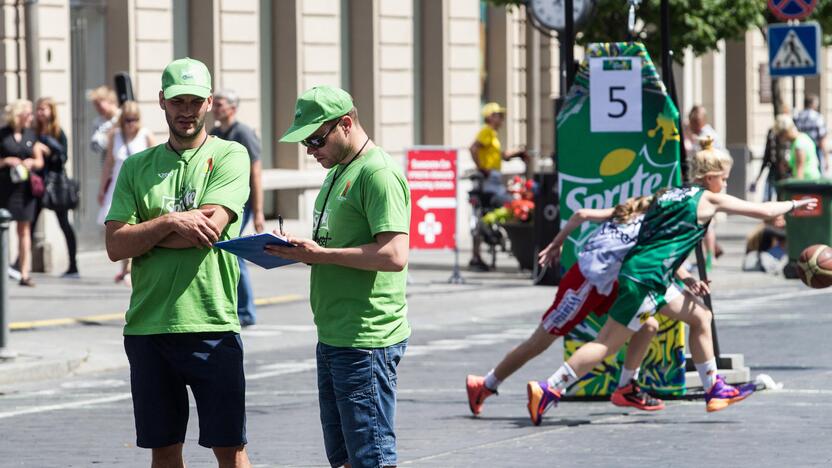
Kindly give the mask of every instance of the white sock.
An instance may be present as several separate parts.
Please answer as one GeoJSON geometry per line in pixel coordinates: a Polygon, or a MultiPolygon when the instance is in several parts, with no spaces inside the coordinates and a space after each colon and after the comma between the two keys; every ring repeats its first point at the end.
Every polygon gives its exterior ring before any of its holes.
{"type": "Polygon", "coordinates": [[[554,374],[547,379],[550,386],[562,392],[567,387],[577,379],[575,371],[565,362],[554,374]]]}
{"type": "Polygon", "coordinates": [[[484,379],[484,386],[493,392],[496,392],[498,388],[502,381],[497,378],[494,374],[494,369],[488,372],[484,379]]]}
{"type": "Polygon", "coordinates": [[[631,380],[637,380],[638,373],[641,368],[637,368],[634,370],[628,369],[622,366],[620,377],[618,384],[618,388],[622,388],[630,384],[631,380]]]}
{"type": "Polygon", "coordinates": [[[714,381],[717,371],[716,359],[713,358],[703,363],[694,364],[699,375],[703,385],[703,388],[706,392],[710,390],[714,383],[714,381]]]}

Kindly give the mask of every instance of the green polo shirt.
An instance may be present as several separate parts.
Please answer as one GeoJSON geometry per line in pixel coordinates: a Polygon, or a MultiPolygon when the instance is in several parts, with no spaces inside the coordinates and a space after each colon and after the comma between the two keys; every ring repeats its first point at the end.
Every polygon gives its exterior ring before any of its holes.
{"type": "MultiPolygon", "coordinates": [[[[184,151],[181,156],[163,144],[148,149],[126,159],[119,175],[114,191],[112,205],[105,220],[134,224],[145,222],[171,212],[187,211],[206,205],[221,205],[236,214],[221,234],[220,241],[239,236],[243,205],[248,200],[250,161],[246,149],[238,143],[209,137],[202,147],[184,151]]],[[[125,335],[230,331],[240,331],[236,311],[239,271],[236,256],[216,248],[197,248],[175,249],[155,247],[133,260],[131,301],[126,316],[125,335]]]]}

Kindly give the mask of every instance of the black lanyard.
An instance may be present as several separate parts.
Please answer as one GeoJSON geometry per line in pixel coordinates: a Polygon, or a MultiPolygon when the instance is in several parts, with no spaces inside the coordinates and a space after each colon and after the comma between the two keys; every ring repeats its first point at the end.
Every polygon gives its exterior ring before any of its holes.
{"type": "Polygon", "coordinates": [[[366,146],[370,139],[368,136],[364,143],[353,158],[348,162],[340,172],[336,169],[328,190],[322,207],[320,213],[318,221],[317,221],[313,236],[313,240],[318,244],[318,234],[328,201],[331,192],[338,178],[344,173],[345,173],[349,165],[358,158],[361,153],[366,146]]]}
{"type": "Polygon", "coordinates": [[[195,152],[187,159],[183,158],[183,153],[181,153],[171,145],[170,140],[167,143],[167,145],[172,151],[178,155],[180,159],[184,164],[184,168],[180,184],[178,197],[180,198],[182,204],[183,210],[185,210],[184,189],[185,181],[187,177],[187,171],[189,160],[194,158],[199,152],[207,141],[209,135],[206,133],[205,137],[195,152]]]}

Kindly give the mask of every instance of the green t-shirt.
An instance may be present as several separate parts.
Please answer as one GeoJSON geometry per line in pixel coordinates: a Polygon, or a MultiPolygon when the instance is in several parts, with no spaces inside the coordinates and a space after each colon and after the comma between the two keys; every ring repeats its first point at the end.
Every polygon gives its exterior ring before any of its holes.
{"type": "Polygon", "coordinates": [[[697,206],[706,189],[696,185],[677,188],[672,188],[658,197],[645,214],[636,244],[630,251],[622,264],[619,275],[646,286],[655,292],[663,294],[670,283],[674,273],[705,234],[707,226],[699,223],[697,217],[697,206]]]}
{"type": "Polygon", "coordinates": [[[788,155],[788,161],[793,177],[797,177],[796,162],[796,157],[795,153],[797,149],[803,150],[804,156],[804,169],[803,180],[819,179],[821,176],[815,143],[809,135],[801,132],[796,139],[792,142],[788,155]]]}
{"type": "MultiPolygon", "coordinates": [[[[239,236],[243,205],[248,200],[250,163],[247,151],[240,144],[209,137],[201,149],[185,150],[181,157],[162,144],[133,155],[125,160],[115,187],[111,208],[105,220],[136,224],[156,218],[170,212],[186,211],[208,204],[222,205],[236,214],[223,231],[220,241],[239,236]]],[[[125,335],[230,331],[240,331],[236,311],[239,271],[236,256],[216,248],[198,248],[176,249],[155,247],[133,260],[131,301],[126,316],[125,335]]]]}
{"type": "MultiPolygon", "coordinates": [[[[312,265],[310,299],[319,341],[330,346],[361,348],[379,348],[399,343],[411,334],[407,319],[406,286],[407,268],[400,272],[385,272],[369,271],[328,264],[312,265]]],[[[322,246],[332,248],[354,247],[374,242],[374,235],[385,232],[409,233],[410,220],[410,195],[409,188],[401,172],[389,155],[376,146],[346,166],[339,165],[329,171],[316,200],[313,221],[313,233],[321,218],[316,240],[322,246]],[[332,183],[337,172],[337,179],[332,183]]]]}

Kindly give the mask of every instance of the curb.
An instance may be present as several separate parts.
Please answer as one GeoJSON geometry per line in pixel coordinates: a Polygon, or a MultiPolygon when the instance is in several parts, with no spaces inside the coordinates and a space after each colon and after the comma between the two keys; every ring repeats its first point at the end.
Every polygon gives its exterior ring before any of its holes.
{"type": "Polygon", "coordinates": [[[42,360],[36,356],[25,356],[16,358],[12,360],[0,361],[0,385],[7,385],[40,380],[46,380],[59,378],[67,375],[79,368],[88,357],[87,355],[63,359],[42,360]]]}

